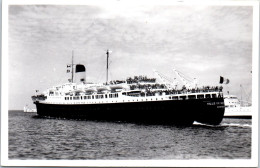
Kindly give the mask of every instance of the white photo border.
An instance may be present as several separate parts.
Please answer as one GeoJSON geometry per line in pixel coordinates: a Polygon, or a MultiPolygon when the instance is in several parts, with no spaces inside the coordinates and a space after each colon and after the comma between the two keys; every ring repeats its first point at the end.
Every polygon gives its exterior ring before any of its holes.
{"type": "Polygon", "coordinates": [[[79,167],[84,166],[91,166],[106,167],[114,166],[143,167],[141,166],[150,167],[192,167],[196,166],[201,167],[258,167],[258,114],[259,108],[258,104],[259,100],[259,92],[258,88],[259,84],[259,1],[228,1],[224,0],[216,1],[197,1],[199,0],[192,1],[178,0],[180,1],[166,0],[162,1],[156,0],[126,0],[124,1],[114,0],[56,0],[3,0],[2,5],[2,51],[1,74],[2,78],[1,83],[1,166],[75,166],[79,167]],[[251,159],[216,159],[182,160],[13,160],[9,160],[8,155],[8,64],[8,6],[11,5],[112,5],[118,3],[123,3],[126,5],[160,5],[209,5],[232,6],[253,6],[253,32],[252,71],[252,90],[253,88],[252,97],[253,109],[254,113],[252,117],[252,134],[251,159]]]}

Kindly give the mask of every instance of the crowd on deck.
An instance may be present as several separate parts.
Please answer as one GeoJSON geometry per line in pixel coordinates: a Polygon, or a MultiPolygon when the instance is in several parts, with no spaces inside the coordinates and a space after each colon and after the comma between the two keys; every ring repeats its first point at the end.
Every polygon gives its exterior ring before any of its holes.
{"type": "Polygon", "coordinates": [[[134,78],[129,77],[126,81],[127,81],[127,84],[130,84],[142,82],[146,82],[155,83],[156,82],[156,78],[147,78],[147,76],[134,76],[134,78]]]}
{"type": "Polygon", "coordinates": [[[149,96],[155,95],[155,93],[163,94],[162,93],[163,91],[165,95],[173,94],[194,93],[209,92],[221,92],[223,88],[222,86],[208,86],[198,87],[190,89],[185,87],[185,84],[181,89],[177,89],[169,88],[164,84],[159,84],[154,82],[156,82],[156,78],[147,78],[147,76],[140,76],[142,75],[138,76],[130,77],[125,80],[118,80],[110,81],[109,83],[110,85],[126,83],[129,84],[130,88],[130,90],[145,90],[146,95],[151,95],[149,96]]]}
{"type": "Polygon", "coordinates": [[[110,85],[119,84],[125,83],[130,84],[145,83],[154,83],[156,82],[156,78],[147,78],[147,76],[135,76],[132,78],[133,77],[129,77],[125,80],[114,80],[109,82],[110,85]]]}
{"type": "MultiPolygon", "coordinates": [[[[187,89],[184,85],[182,89],[167,89],[165,85],[163,86],[160,87],[162,88],[155,88],[158,89],[163,89],[161,90],[154,90],[154,88],[148,87],[145,88],[145,92],[141,92],[141,96],[144,96],[146,92],[146,96],[154,96],[157,92],[157,94],[162,95],[164,93],[165,95],[178,94],[196,93],[211,92],[222,92],[223,87],[221,86],[211,86],[213,87],[208,86],[204,86],[200,88],[187,89]]],[[[133,87],[132,88],[130,87],[131,91],[132,90],[138,89],[133,87]]],[[[143,84],[142,87],[144,86],[143,84]]]]}

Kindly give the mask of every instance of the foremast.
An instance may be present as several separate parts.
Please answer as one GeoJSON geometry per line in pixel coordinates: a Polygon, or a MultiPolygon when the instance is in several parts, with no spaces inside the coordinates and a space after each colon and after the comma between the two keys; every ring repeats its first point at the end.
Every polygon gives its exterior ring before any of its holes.
{"type": "Polygon", "coordinates": [[[70,69],[71,70],[67,69],[67,73],[70,73],[71,71],[71,79],[68,79],[69,82],[72,83],[74,82],[74,64],[75,66],[74,61],[74,50],[72,50],[72,57],[71,64],[67,64],[67,68],[72,68],[70,69]]]}

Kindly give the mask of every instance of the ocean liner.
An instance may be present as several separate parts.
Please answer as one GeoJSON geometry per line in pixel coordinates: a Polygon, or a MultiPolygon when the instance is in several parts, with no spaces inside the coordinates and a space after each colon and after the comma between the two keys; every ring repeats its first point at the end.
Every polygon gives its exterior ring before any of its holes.
{"type": "Polygon", "coordinates": [[[37,110],[37,115],[41,117],[49,117],[71,119],[79,119],[101,121],[128,122],[135,123],[152,124],[175,125],[190,126],[195,121],[206,124],[217,125],[222,121],[225,109],[222,88],[221,86],[200,88],[196,87],[184,86],[180,89],[175,88],[163,82],[159,83],[156,78],[149,78],[145,76],[136,76],[128,78],[125,80],[116,80],[108,82],[108,68],[109,51],[106,52],[107,60],[107,68],[106,83],[100,84],[95,84],[86,82],[84,76],[78,74],[85,74],[85,66],[80,64],[73,64],[73,55],[72,58],[72,64],[67,65],[68,71],[72,76],[68,83],[58,85],[48,89],[40,94],[35,94],[32,98],[37,110]],[[74,82],[76,75],[79,82],[74,82]]]}
{"type": "Polygon", "coordinates": [[[243,99],[239,100],[237,96],[233,95],[224,95],[225,113],[224,118],[236,118],[247,119],[251,119],[252,117],[252,106],[250,104],[244,105],[243,106],[241,102],[242,100],[243,99]]]}

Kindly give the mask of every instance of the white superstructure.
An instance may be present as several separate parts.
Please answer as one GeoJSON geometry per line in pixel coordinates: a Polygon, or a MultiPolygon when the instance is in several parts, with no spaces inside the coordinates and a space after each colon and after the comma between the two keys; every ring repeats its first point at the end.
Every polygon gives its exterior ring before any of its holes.
{"type": "Polygon", "coordinates": [[[238,100],[237,96],[233,95],[224,95],[225,111],[225,117],[243,117],[250,118],[252,115],[252,110],[251,106],[241,106],[241,102],[238,100]]]}

